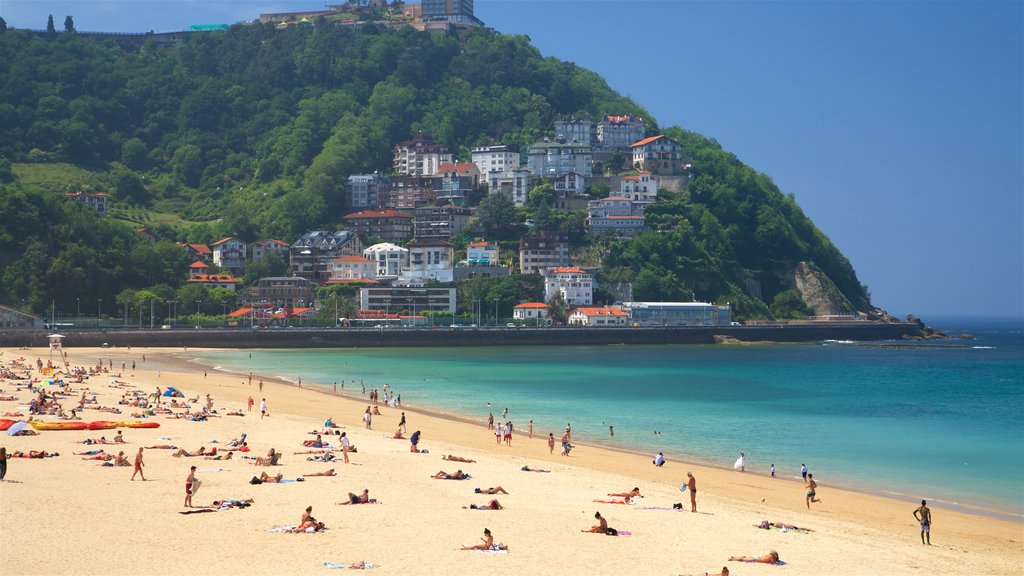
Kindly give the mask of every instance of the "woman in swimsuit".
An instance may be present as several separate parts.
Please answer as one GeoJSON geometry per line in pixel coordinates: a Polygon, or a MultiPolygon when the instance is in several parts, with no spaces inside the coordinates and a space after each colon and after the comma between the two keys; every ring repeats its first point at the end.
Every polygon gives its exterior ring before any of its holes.
{"type": "Polygon", "coordinates": [[[484,528],[484,537],[480,539],[484,542],[483,543],[470,546],[463,545],[460,550],[491,550],[494,542],[490,529],[484,528]]]}
{"type": "Polygon", "coordinates": [[[759,557],[747,556],[734,556],[729,558],[729,561],[751,562],[771,564],[777,564],[780,562],[779,555],[775,550],[769,551],[769,553],[759,557]]]}

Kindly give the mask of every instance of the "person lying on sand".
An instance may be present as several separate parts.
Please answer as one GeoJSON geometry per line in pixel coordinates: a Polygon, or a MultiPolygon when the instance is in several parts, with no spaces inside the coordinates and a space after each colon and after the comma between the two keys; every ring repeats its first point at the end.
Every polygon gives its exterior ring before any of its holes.
{"type": "Polygon", "coordinates": [[[233,452],[227,452],[226,454],[210,455],[204,456],[204,459],[211,460],[231,460],[233,456],[233,452]]]}
{"type": "Polygon", "coordinates": [[[493,537],[489,529],[485,528],[484,531],[484,537],[481,539],[483,543],[470,546],[463,545],[460,550],[491,550],[494,544],[493,537]]]}
{"type": "Polygon", "coordinates": [[[796,525],[780,522],[770,522],[766,520],[755,526],[762,529],[769,530],[772,528],[778,528],[782,530],[791,531],[813,532],[813,530],[795,526],[796,525]]]}
{"type": "Polygon", "coordinates": [[[550,473],[551,471],[552,470],[547,470],[541,469],[531,468],[527,466],[522,466],[521,471],[533,472],[546,473],[550,473]]]}
{"type": "Polygon", "coordinates": [[[306,532],[309,528],[313,528],[314,531],[322,530],[326,528],[324,524],[316,520],[311,514],[312,506],[308,506],[302,516],[300,523],[296,528],[289,530],[289,532],[296,533],[306,532]]]}
{"type": "Polygon", "coordinates": [[[474,491],[475,493],[492,495],[500,493],[503,494],[510,494],[501,486],[496,486],[485,489],[477,488],[474,491]]]}
{"type": "Polygon", "coordinates": [[[640,489],[638,487],[634,487],[631,491],[622,493],[610,493],[606,495],[616,497],[622,497],[627,499],[627,500],[638,497],[642,497],[640,493],[640,489]]]}
{"type": "Polygon", "coordinates": [[[468,507],[469,509],[484,510],[500,510],[504,508],[497,499],[492,499],[488,504],[484,505],[480,505],[472,504],[468,507]]]}
{"type": "Polygon", "coordinates": [[[55,452],[51,453],[44,451],[31,450],[27,453],[20,451],[15,451],[10,454],[8,458],[43,458],[59,456],[59,453],[55,452]]]}
{"type": "Polygon", "coordinates": [[[80,459],[85,460],[92,460],[109,461],[113,459],[113,455],[108,454],[102,451],[95,454],[80,459]]]}
{"type": "Polygon", "coordinates": [[[444,455],[441,460],[453,461],[457,462],[470,463],[475,463],[476,461],[474,460],[452,455],[444,455]]]}
{"type": "Polygon", "coordinates": [[[171,456],[178,457],[184,457],[205,456],[206,454],[205,447],[201,447],[198,451],[193,453],[187,451],[183,449],[180,449],[171,456]]]}
{"type": "Polygon", "coordinates": [[[581,530],[581,532],[592,533],[597,533],[606,534],[608,530],[608,524],[606,519],[597,511],[594,516],[599,522],[599,524],[592,526],[588,529],[581,530]]]}
{"type": "Polygon", "coordinates": [[[751,562],[771,564],[777,564],[780,562],[779,555],[775,550],[771,550],[770,552],[760,557],[738,556],[733,556],[729,558],[729,561],[751,562]]]}
{"type": "MultiPolygon", "coordinates": [[[[727,567],[723,566],[721,572],[715,573],[711,573],[705,572],[705,576],[729,576],[730,573],[727,567]]],[[[681,576],[698,576],[696,575],[678,575],[681,576]]]]}
{"type": "Polygon", "coordinates": [[[260,480],[265,483],[280,483],[283,479],[283,474],[279,473],[275,476],[270,476],[265,472],[261,472],[260,480]]]}
{"type": "Polygon", "coordinates": [[[104,462],[103,466],[114,467],[112,466],[123,467],[130,466],[131,464],[129,460],[124,456],[124,452],[120,451],[116,457],[114,457],[113,461],[104,462]]]}
{"type": "Polygon", "coordinates": [[[323,444],[322,439],[320,434],[317,434],[315,440],[308,440],[302,442],[303,446],[318,448],[322,448],[323,444]]]}
{"type": "Polygon", "coordinates": [[[353,493],[348,493],[348,501],[338,503],[341,505],[345,505],[366,504],[375,501],[370,498],[368,494],[368,489],[364,489],[361,495],[357,495],[353,493]]]}
{"type": "Polygon", "coordinates": [[[326,471],[312,473],[302,474],[306,477],[319,476],[336,476],[337,474],[333,468],[326,471]]]}
{"type": "Polygon", "coordinates": [[[250,506],[255,501],[251,498],[247,499],[241,500],[232,499],[216,500],[212,502],[212,506],[219,508],[221,510],[225,510],[236,507],[241,508],[250,506]]]}
{"type": "Polygon", "coordinates": [[[454,480],[462,480],[467,478],[467,475],[460,469],[454,473],[450,474],[442,470],[431,477],[437,479],[454,480]]]}
{"type": "Polygon", "coordinates": [[[165,444],[158,444],[160,445],[147,446],[144,448],[149,449],[178,449],[178,447],[173,445],[165,444]]]}

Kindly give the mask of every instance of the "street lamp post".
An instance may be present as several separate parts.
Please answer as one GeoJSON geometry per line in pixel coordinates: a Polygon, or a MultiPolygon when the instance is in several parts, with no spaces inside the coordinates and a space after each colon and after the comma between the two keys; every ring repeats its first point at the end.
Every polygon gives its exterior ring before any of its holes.
{"type": "Polygon", "coordinates": [[[80,310],[80,297],[76,297],[76,322],[80,322],[81,313],[80,310]]]}
{"type": "Polygon", "coordinates": [[[97,301],[97,327],[101,326],[100,325],[101,310],[102,298],[98,298],[97,301]]]}
{"type": "Polygon", "coordinates": [[[171,313],[171,305],[172,301],[168,300],[166,303],[168,308],[167,312],[168,320],[169,322],[172,316],[171,313]]]}
{"type": "Polygon", "coordinates": [[[495,296],[494,300],[495,308],[495,325],[497,328],[498,324],[498,306],[499,298],[495,296]]]}
{"type": "Polygon", "coordinates": [[[197,299],[196,302],[196,319],[197,325],[196,323],[197,328],[199,326],[198,321],[199,323],[200,313],[200,307],[202,300],[197,299]]]}

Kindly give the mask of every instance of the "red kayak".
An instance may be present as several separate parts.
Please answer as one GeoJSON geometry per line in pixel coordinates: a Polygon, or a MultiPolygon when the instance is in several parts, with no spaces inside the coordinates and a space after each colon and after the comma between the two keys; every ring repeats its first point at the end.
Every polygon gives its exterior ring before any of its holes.
{"type": "Polygon", "coordinates": [[[96,421],[90,422],[87,426],[87,430],[101,430],[112,429],[117,428],[120,423],[115,421],[96,421]]]}
{"type": "Polygon", "coordinates": [[[16,421],[7,419],[0,419],[0,431],[5,431],[9,429],[16,421]]]}

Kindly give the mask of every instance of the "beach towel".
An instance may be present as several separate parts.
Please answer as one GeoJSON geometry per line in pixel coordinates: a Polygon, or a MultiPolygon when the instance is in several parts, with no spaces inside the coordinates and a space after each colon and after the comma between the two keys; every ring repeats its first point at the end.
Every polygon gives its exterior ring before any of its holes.
{"type": "Polygon", "coordinates": [[[275,526],[271,528],[267,529],[267,532],[276,533],[283,533],[295,529],[298,525],[281,525],[279,526],[275,526]]]}
{"type": "Polygon", "coordinates": [[[606,500],[596,499],[592,501],[597,503],[614,504],[632,504],[624,500],[606,500]]]}
{"type": "Polygon", "coordinates": [[[197,472],[200,473],[224,472],[224,468],[216,468],[214,469],[198,469],[197,472]]]}
{"type": "Polygon", "coordinates": [[[780,560],[776,562],[768,563],[763,563],[756,560],[751,560],[753,561],[745,561],[745,563],[754,564],[768,564],[778,566],[782,566],[786,565],[786,562],[780,560]]]}
{"type": "MultiPolygon", "coordinates": [[[[481,553],[500,554],[504,554],[509,552],[507,545],[500,543],[493,543],[490,549],[483,550],[479,549],[474,549],[470,551],[474,552],[481,553]]],[[[466,546],[471,546],[469,545],[463,545],[466,546]]]]}
{"type": "Polygon", "coordinates": [[[636,510],[649,510],[670,511],[674,511],[678,512],[683,510],[680,508],[656,507],[637,507],[636,510]]]}
{"type": "Polygon", "coordinates": [[[365,561],[355,564],[343,564],[325,561],[322,565],[326,568],[337,569],[371,569],[376,566],[371,561],[365,561]]]}

